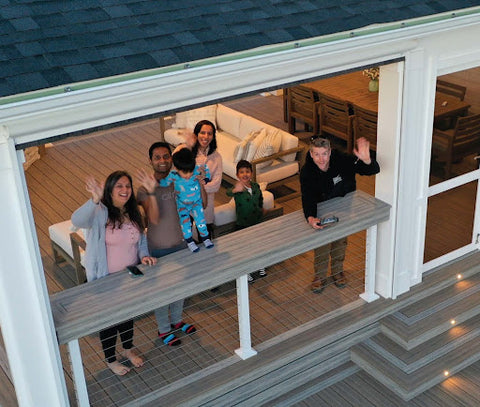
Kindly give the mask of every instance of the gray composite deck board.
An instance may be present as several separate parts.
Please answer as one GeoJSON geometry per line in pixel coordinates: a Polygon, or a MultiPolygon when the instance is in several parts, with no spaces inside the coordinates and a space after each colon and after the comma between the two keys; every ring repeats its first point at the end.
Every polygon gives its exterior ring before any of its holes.
{"type": "Polygon", "coordinates": [[[461,280],[461,284],[455,284],[442,290],[435,295],[426,298],[410,306],[404,308],[395,315],[408,325],[412,325],[416,322],[422,319],[427,318],[432,314],[442,310],[459,301],[464,297],[480,291],[480,273],[461,280]]]}
{"type": "Polygon", "coordinates": [[[457,324],[456,329],[445,332],[425,342],[411,350],[407,350],[394,341],[382,334],[375,335],[367,341],[367,344],[383,356],[387,358],[395,365],[407,373],[411,372],[429,363],[432,359],[436,359],[469,341],[480,336],[480,315],[479,315],[468,320],[461,324],[457,324]]]}
{"type": "Polygon", "coordinates": [[[396,317],[397,313],[389,316],[383,319],[380,324],[382,332],[391,339],[397,342],[408,350],[412,349],[440,334],[451,329],[451,319],[455,319],[457,323],[461,323],[479,314],[480,314],[480,292],[475,292],[469,295],[462,296],[459,300],[448,307],[440,310],[432,314],[427,318],[420,320],[412,324],[408,324],[396,317]]]}
{"type": "Polygon", "coordinates": [[[162,258],[158,265],[149,267],[141,266],[145,274],[142,278],[131,279],[127,273],[117,273],[98,280],[51,295],[51,304],[58,337],[61,344],[144,313],[235,279],[250,271],[266,267],[367,228],[388,219],[390,206],[360,191],[357,191],[339,199],[333,199],[319,205],[319,210],[327,213],[334,212],[340,218],[340,222],[329,228],[326,234],[324,230],[316,231],[307,225],[300,210],[216,239],[215,248],[192,254],[181,251],[162,258]]]}
{"type": "Polygon", "coordinates": [[[285,394],[282,393],[286,390],[282,388],[280,392],[281,396],[267,402],[260,404],[264,407],[287,407],[317,393],[322,390],[354,374],[360,370],[358,366],[351,362],[347,362],[314,379],[297,386],[292,390],[285,394]]]}
{"type": "Polygon", "coordinates": [[[447,366],[451,375],[459,372],[466,367],[480,360],[480,352],[478,348],[478,341],[475,339],[466,344],[462,347],[454,350],[445,355],[440,359],[436,359],[429,364],[409,374],[406,373],[392,364],[366,345],[356,345],[352,350],[352,360],[376,379],[384,384],[406,400],[408,400],[420,394],[426,390],[445,380],[443,373],[447,366]]]}

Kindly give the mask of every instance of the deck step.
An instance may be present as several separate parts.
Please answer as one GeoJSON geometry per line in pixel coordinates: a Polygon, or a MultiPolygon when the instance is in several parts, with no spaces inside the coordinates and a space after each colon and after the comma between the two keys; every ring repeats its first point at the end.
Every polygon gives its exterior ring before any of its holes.
{"type": "MultiPolygon", "coordinates": [[[[348,362],[340,366],[315,379],[308,381],[285,394],[266,403],[260,404],[264,407],[287,407],[299,402],[317,393],[322,390],[331,386],[358,372],[360,369],[357,365],[352,362],[348,362]]],[[[249,406],[254,405],[250,403],[244,406],[249,406]]]]}
{"type": "Polygon", "coordinates": [[[381,332],[386,336],[407,350],[411,350],[452,328],[451,320],[455,320],[456,325],[462,323],[480,314],[480,277],[476,275],[443,289],[437,294],[427,297],[384,318],[380,322],[381,332]]]}
{"type": "Polygon", "coordinates": [[[351,351],[351,358],[353,362],[405,400],[409,400],[425,391],[446,379],[444,372],[448,371],[448,377],[459,372],[463,369],[480,360],[480,349],[478,345],[478,339],[475,337],[439,358],[425,365],[410,373],[407,373],[393,364],[386,358],[382,356],[365,343],[354,346],[351,351]]]}
{"type": "Polygon", "coordinates": [[[480,336],[480,314],[460,324],[457,324],[449,330],[423,343],[411,350],[407,350],[394,341],[381,333],[374,336],[364,342],[368,346],[387,359],[394,365],[408,374],[426,365],[435,359],[441,358],[446,354],[455,349],[462,346],[469,341],[480,336]]]}

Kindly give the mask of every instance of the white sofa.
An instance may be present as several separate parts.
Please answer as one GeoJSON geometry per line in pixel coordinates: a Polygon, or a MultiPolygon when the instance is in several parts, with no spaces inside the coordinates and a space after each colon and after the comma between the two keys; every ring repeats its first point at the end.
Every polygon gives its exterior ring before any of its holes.
{"type": "Polygon", "coordinates": [[[254,179],[259,183],[264,182],[268,183],[268,188],[272,188],[285,182],[299,173],[300,152],[304,150],[299,145],[298,138],[289,133],[225,106],[221,104],[216,104],[176,114],[172,127],[164,132],[164,140],[174,146],[185,142],[186,136],[192,132],[193,128],[198,121],[204,119],[212,121],[217,126],[217,148],[222,157],[224,178],[232,184],[236,179],[236,164],[240,158],[248,159],[254,167],[254,179]]]}

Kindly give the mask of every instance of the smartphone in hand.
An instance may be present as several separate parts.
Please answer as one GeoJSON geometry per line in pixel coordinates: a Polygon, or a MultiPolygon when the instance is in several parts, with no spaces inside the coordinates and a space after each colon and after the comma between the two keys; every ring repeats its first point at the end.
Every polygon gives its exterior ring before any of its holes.
{"type": "Polygon", "coordinates": [[[132,278],[134,278],[139,277],[144,275],[144,273],[136,266],[128,266],[127,268],[132,278]]]}

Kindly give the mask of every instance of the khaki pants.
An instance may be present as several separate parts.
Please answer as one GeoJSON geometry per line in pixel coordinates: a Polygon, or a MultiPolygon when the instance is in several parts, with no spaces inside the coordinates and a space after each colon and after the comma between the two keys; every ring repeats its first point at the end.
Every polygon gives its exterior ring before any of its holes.
{"type": "Polygon", "coordinates": [[[318,279],[321,280],[327,277],[329,261],[331,258],[331,276],[344,271],[343,270],[343,264],[345,257],[347,242],[346,236],[345,238],[335,241],[327,245],[314,249],[314,279],[318,279]]]}

